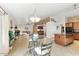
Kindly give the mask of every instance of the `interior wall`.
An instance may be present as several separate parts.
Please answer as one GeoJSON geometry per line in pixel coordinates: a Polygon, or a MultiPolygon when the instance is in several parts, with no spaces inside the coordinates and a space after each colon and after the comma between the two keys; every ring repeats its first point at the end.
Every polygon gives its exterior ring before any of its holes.
{"type": "Polygon", "coordinates": [[[0,23],[1,21],[0,28],[1,28],[0,31],[1,31],[0,34],[1,35],[0,40],[0,55],[4,55],[9,52],[9,34],[8,36],[9,28],[9,24],[10,26],[9,22],[9,18],[8,15],[1,15],[0,18],[1,16],[0,23]]]}
{"type": "Polygon", "coordinates": [[[56,33],[56,23],[55,23],[52,21],[51,21],[47,23],[46,26],[46,36],[50,38],[51,37],[55,34],[53,33],[56,33]]]}
{"type": "Polygon", "coordinates": [[[1,21],[2,18],[0,14],[0,49],[1,51],[2,43],[2,28],[1,30],[2,26],[2,19],[1,21]]]}
{"type": "MultiPolygon", "coordinates": [[[[54,18],[57,22],[57,24],[55,24],[59,27],[58,28],[56,31],[57,34],[61,34],[61,26],[65,26],[65,13],[61,13],[61,14],[54,16],[54,18]]],[[[64,31],[63,35],[65,33],[64,31]]]]}

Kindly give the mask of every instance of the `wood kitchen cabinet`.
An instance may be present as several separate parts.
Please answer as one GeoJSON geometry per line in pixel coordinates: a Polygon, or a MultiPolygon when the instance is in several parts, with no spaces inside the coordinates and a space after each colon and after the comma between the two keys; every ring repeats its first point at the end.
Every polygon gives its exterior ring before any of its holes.
{"type": "Polygon", "coordinates": [[[73,25],[73,29],[79,30],[79,22],[74,22],[73,25]]]}
{"type": "Polygon", "coordinates": [[[74,32],[73,37],[75,40],[79,40],[79,33],[75,33],[74,32]]]}
{"type": "Polygon", "coordinates": [[[72,29],[77,30],[79,30],[79,22],[68,22],[70,23],[66,23],[65,26],[68,27],[72,27],[72,29]]]}
{"type": "Polygon", "coordinates": [[[73,23],[71,22],[67,23],[64,25],[67,27],[73,27],[73,23]]]}
{"type": "MultiPolygon", "coordinates": [[[[65,24],[67,29],[67,27],[71,27],[73,31],[71,34],[73,34],[73,37],[72,35],[73,39],[79,40],[79,22],[69,22],[65,24]]],[[[65,33],[68,34],[68,33],[69,32],[65,33]]]]}
{"type": "Polygon", "coordinates": [[[67,17],[66,22],[79,22],[79,16],[70,16],[72,17],[67,17]]]}
{"type": "Polygon", "coordinates": [[[74,22],[73,26],[74,32],[73,33],[73,37],[74,39],[79,40],[79,22],[74,22]]]}
{"type": "Polygon", "coordinates": [[[72,35],[67,34],[69,35],[61,34],[55,34],[55,42],[58,44],[65,46],[71,43],[73,43],[73,39],[72,35]]]}
{"type": "Polygon", "coordinates": [[[74,29],[79,29],[79,16],[71,16],[73,17],[69,17],[68,16],[67,21],[65,24],[66,27],[72,27],[74,29]]]}

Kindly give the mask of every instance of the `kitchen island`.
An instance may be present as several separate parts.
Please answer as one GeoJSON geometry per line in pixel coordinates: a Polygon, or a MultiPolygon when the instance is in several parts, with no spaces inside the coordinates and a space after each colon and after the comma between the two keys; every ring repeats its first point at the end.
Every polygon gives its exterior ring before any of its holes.
{"type": "Polygon", "coordinates": [[[55,41],[56,43],[61,45],[64,46],[68,45],[72,43],[73,43],[73,35],[71,34],[55,34],[55,41]]]}

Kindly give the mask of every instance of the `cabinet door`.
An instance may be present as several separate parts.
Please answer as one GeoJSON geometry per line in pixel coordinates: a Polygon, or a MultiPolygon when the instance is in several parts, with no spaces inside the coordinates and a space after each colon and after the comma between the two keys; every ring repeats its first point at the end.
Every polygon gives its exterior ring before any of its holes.
{"type": "Polygon", "coordinates": [[[73,38],[79,40],[79,34],[77,34],[79,33],[75,34],[74,33],[73,38]]]}
{"type": "Polygon", "coordinates": [[[75,22],[73,26],[74,29],[79,29],[79,22],[75,22]]]}
{"type": "Polygon", "coordinates": [[[66,27],[72,27],[73,25],[73,23],[66,23],[66,27]]]}
{"type": "Polygon", "coordinates": [[[66,23],[65,26],[68,27],[68,23],[66,23]]]}
{"type": "Polygon", "coordinates": [[[77,23],[74,23],[73,28],[74,29],[76,29],[77,25],[77,23]]]}

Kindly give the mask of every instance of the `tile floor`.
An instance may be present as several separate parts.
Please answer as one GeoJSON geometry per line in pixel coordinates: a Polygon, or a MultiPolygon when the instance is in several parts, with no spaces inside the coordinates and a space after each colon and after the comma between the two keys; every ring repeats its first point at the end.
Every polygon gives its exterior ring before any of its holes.
{"type": "MultiPolygon", "coordinates": [[[[55,43],[56,42],[53,42],[52,47],[51,56],[79,56],[79,41],[77,41],[75,40],[73,44],[69,45],[64,47],[55,43]]],[[[31,56],[33,55],[29,54],[28,50],[29,52],[29,50],[27,46],[28,44],[27,39],[23,37],[20,37],[20,39],[18,39],[14,42],[13,47],[13,49],[9,52],[8,56],[31,56]]]]}

